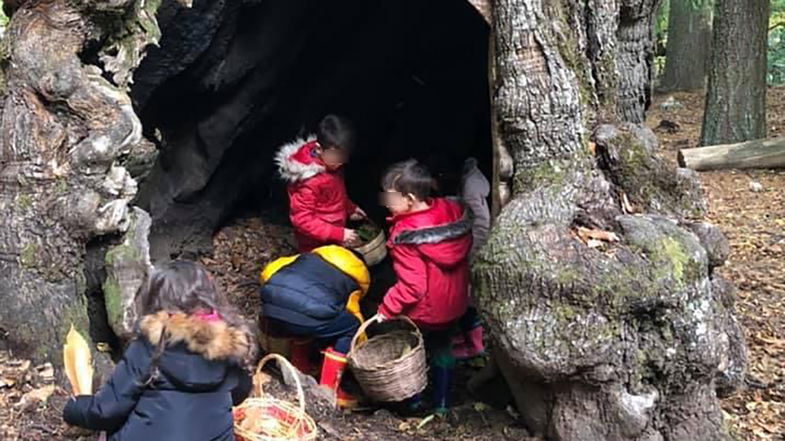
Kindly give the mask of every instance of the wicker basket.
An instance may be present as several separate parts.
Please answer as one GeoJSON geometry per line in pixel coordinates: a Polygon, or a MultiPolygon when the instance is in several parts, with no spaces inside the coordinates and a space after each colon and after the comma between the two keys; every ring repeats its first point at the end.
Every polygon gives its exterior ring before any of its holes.
{"type": "Polygon", "coordinates": [[[277,360],[282,369],[287,369],[291,372],[296,384],[299,405],[294,405],[289,402],[273,398],[263,397],[260,384],[256,397],[249,398],[234,409],[235,424],[234,430],[237,441],[310,441],[315,440],[318,434],[315,422],[305,411],[305,398],[303,389],[297,372],[285,358],[277,354],[269,354],[261,360],[257,368],[257,374],[262,370],[266,363],[272,360],[277,360]],[[243,424],[245,419],[250,417],[255,418],[254,425],[250,428],[243,424]]]}
{"type": "Polygon", "coordinates": [[[392,402],[405,400],[423,391],[427,385],[427,366],[425,349],[422,335],[416,325],[406,317],[399,317],[394,320],[404,320],[414,329],[410,331],[398,330],[374,336],[358,345],[358,339],[364,334],[367,327],[378,319],[372,318],[361,325],[353,339],[348,357],[349,364],[356,379],[367,396],[380,402],[392,402]]]}
{"type": "Polygon", "coordinates": [[[387,256],[386,237],[384,231],[380,230],[379,234],[367,243],[357,247],[353,247],[354,250],[363,255],[363,257],[367,266],[374,266],[381,262],[387,256]]]}

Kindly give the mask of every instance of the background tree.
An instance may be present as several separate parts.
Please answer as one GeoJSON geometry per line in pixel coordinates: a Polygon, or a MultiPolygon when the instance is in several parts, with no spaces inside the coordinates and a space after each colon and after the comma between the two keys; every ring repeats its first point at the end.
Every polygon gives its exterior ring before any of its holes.
{"type": "Polygon", "coordinates": [[[771,13],[769,22],[768,51],[767,61],[768,65],[768,84],[778,86],[785,85],[785,0],[772,0],[771,5],[771,13]]]}
{"type": "Polygon", "coordinates": [[[654,156],[656,137],[646,127],[625,122],[642,118],[627,104],[646,102],[645,52],[652,46],[652,21],[657,1],[580,1],[498,0],[493,7],[496,62],[493,88],[499,140],[514,158],[513,197],[502,210],[487,245],[480,254],[473,273],[474,289],[494,340],[495,358],[514,394],[524,421],[534,434],[561,441],[626,440],[726,440],[716,393],[731,390],[744,376],[746,352],[743,335],[733,316],[733,293],[713,269],[727,258],[728,244],[715,227],[698,221],[705,209],[695,175],[687,170],[672,170],[654,156]]]}
{"type": "Polygon", "coordinates": [[[671,0],[668,21],[667,49],[664,75],[660,84],[662,89],[668,91],[682,91],[702,89],[704,87],[709,57],[711,53],[713,4],[715,0],[671,0]]]}
{"type": "Polygon", "coordinates": [[[700,143],[706,145],[734,143],[766,137],[766,90],[767,44],[770,2],[755,0],[717,0],[714,24],[713,48],[710,65],[705,110],[700,143]]]}

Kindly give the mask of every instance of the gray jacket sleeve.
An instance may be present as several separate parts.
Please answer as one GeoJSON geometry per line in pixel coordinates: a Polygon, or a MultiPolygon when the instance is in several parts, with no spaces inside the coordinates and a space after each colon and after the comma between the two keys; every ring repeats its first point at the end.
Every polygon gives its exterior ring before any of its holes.
{"type": "Polygon", "coordinates": [[[474,217],[472,229],[473,239],[473,243],[471,253],[472,257],[487,241],[490,228],[490,210],[487,201],[490,189],[490,185],[487,180],[478,169],[475,169],[467,175],[463,181],[462,190],[462,198],[467,207],[471,210],[474,217]]]}

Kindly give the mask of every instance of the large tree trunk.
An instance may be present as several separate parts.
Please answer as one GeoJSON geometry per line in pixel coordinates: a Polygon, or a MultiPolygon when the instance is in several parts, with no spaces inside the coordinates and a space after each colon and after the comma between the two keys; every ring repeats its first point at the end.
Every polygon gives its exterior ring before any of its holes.
{"type": "Polygon", "coordinates": [[[0,120],[0,302],[0,325],[15,349],[38,360],[57,359],[69,325],[74,324],[84,332],[88,331],[88,305],[85,296],[87,282],[84,272],[85,246],[92,237],[126,231],[144,215],[129,212],[128,204],[136,191],[136,182],[117,161],[120,156],[132,157],[141,137],[141,127],[125,91],[132,72],[148,43],[157,39],[158,30],[154,16],[158,3],[140,0],[75,2],[62,0],[18,2],[4,40],[2,116],[0,120]],[[105,71],[83,61],[101,59],[105,71]],[[103,46],[87,45],[88,41],[102,41],[103,46]]]}
{"type": "Polygon", "coordinates": [[[700,145],[710,145],[734,143],[766,137],[766,91],[767,45],[769,10],[769,2],[756,0],[717,0],[714,24],[713,48],[710,65],[704,117],[700,145]]]}
{"type": "Polygon", "coordinates": [[[668,34],[665,72],[661,84],[661,88],[668,91],[681,91],[702,89],[704,85],[708,61],[711,51],[713,0],[701,0],[697,2],[689,0],[671,0],[668,24],[668,34]]]}
{"type": "Polygon", "coordinates": [[[695,221],[706,212],[696,176],[687,169],[672,170],[655,157],[656,139],[649,129],[620,119],[642,119],[641,108],[629,104],[647,102],[648,77],[633,72],[640,63],[630,63],[628,47],[651,48],[651,33],[640,28],[650,24],[657,2],[498,0],[493,8],[496,51],[495,102],[500,138],[514,159],[513,198],[503,209],[473,271],[474,288],[493,337],[498,365],[511,387],[525,423],[534,434],[561,441],[626,440],[726,440],[716,390],[730,391],[744,376],[746,349],[740,328],[734,320],[731,289],[712,271],[727,258],[728,244],[714,226],[695,221]],[[579,227],[613,231],[621,240],[600,245],[580,241],[579,227]]]}

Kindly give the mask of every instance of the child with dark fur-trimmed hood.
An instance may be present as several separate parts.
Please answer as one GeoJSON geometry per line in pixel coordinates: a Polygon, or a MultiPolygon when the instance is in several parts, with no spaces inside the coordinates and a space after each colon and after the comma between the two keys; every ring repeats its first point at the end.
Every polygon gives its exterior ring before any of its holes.
{"type": "Polygon", "coordinates": [[[444,198],[430,198],[430,192],[436,185],[427,168],[414,159],[392,165],[382,179],[382,202],[392,214],[388,246],[398,281],[385,295],[378,312],[381,320],[403,315],[414,321],[423,332],[430,361],[434,395],[433,406],[437,412],[446,412],[448,405],[448,393],[455,361],[451,351],[452,329],[456,321],[466,312],[468,303],[469,271],[468,257],[472,246],[472,216],[459,202],[444,198]]]}
{"type": "Polygon", "coordinates": [[[139,325],[137,338],[130,343],[108,382],[93,396],[77,396],[69,401],[64,410],[64,420],[70,424],[109,433],[109,441],[234,441],[232,408],[246,398],[251,388],[250,376],[244,366],[252,360],[256,340],[249,328],[218,291],[205,270],[194,262],[176,261],[156,269],[147,284],[139,291],[139,303],[144,314],[139,325]]]}

